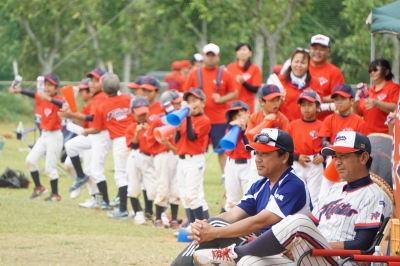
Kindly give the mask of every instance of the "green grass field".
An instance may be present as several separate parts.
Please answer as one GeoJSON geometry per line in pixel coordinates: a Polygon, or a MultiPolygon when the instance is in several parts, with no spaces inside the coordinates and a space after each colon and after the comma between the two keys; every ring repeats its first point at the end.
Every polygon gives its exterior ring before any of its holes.
{"type": "MultiPolygon", "coordinates": [[[[123,221],[111,219],[106,216],[106,212],[86,209],[78,207],[78,203],[82,202],[89,197],[85,190],[78,199],[73,200],[69,198],[68,186],[72,183],[68,177],[60,175],[59,184],[59,190],[62,197],[62,202],[45,202],[41,200],[29,201],[28,199],[32,192],[32,183],[29,189],[0,189],[0,265],[102,265],[169,265],[173,260],[187,244],[177,242],[172,229],[157,229],[149,225],[134,225],[133,220],[123,221]]],[[[221,172],[215,154],[205,154],[207,161],[204,186],[207,201],[209,205],[211,217],[219,213],[224,189],[220,182],[221,172]]],[[[25,166],[25,159],[27,152],[20,152],[18,148],[27,148],[25,142],[15,139],[7,139],[2,155],[0,157],[0,169],[1,173],[8,167],[25,172],[29,176],[25,166]]],[[[106,174],[108,181],[110,198],[114,197],[117,191],[112,172],[113,167],[111,154],[106,162],[106,174]]],[[[17,128],[17,123],[1,123],[0,128],[0,134],[13,131],[17,128]]],[[[42,175],[41,180],[46,187],[50,189],[48,178],[42,175]]],[[[181,207],[179,217],[185,219],[184,211],[181,207]]],[[[25,129],[33,127],[33,124],[24,123],[25,129]]]]}

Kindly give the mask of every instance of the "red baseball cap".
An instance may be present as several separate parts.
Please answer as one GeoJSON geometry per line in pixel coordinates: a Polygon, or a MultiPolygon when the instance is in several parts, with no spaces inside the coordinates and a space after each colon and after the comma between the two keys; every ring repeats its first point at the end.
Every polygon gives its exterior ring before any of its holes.
{"type": "Polygon", "coordinates": [[[171,69],[174,70],[180,70],[182,67],[182,62],[180,61],[174,61],[171,65],[171,69]]]}
{"type": "Polygon", "coordinates": [[[292,138],[289,134],[282,130],[273,128],[263,128],[260,133],[254,136],[254,142],[245,146],[246,150],[250,151],[255,150],[261,152],[269,152],[281,149],[282,150],[292,153],[294,152],[294,146],[292,138]]]}
{"type": "Polygon", "coordinates": [[[160,85],[159,80],[152,76],[144,76],[142,79],[142,83],[139,88],[143,88],[149,90],[154,90],[158,91],[160,89],[160,85]]]}
{"type": "Polygon", "coordinates": [[[94,77],[100,80],[101,76],[103,76],[106,72],[100,68],[96,68],[86,74],[86,78],[87,77],[89,78],[93,76],[94,77]]]}
{"type": "Polygon", "coordinates": [[[149,113],[149,103],[146,97],[141,96],[137,96],[131,100],[130,105],[135,115],[141,115],[147,113],[149,113]]]}
{"type": "Polygon", "coordinates": [[[319,95],[314,91],[310,89],[305,89],[299,96],[298,100],[297,101],[298,105],[300,103],[301,99],[303,99],[307,100],[311,102],[318,102],[316,103],[321,104],[321,99],[319,95]]]}
{"type": "Polygon", "coordinates": [[[143,83],[143,77],[145,76],[138,76],[136,77],[134,82],[127,85],[128,88],[132,89],[136,89],[140,88],[140,87],[143,83]]]}
{"type": "Polygon", "coordinates": [[[182,60],[181,62],[180,60],[181,67],[185,67],[192,68],[193,66],[191,64],[189,60],[182,60]]]}
{"type": "Polygon", "coordinates": [[[77,86],[79,89],[80,90],[88,89],[89,88],[89,84],[90,78],[86,78],[82,79],[80,84],[77,86]]]}

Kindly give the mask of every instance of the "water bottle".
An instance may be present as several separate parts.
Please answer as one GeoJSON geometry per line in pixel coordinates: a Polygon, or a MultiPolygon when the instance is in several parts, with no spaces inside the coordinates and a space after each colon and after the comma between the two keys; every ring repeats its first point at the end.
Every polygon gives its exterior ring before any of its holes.
{"type": "Polygon", "coordinates": [[[37,79],[37,92],[44,91],[45,80],[43,76],[38,76],[37,79]]]}
{"type": "Polygon", "coordinates": [[[22,81],[22,77],[19,75],[17,75],[12,83],[11,87],[14,89],[15,89],[19,88],[22,81]]]}
{"type": "Polygon", "coordinates": [[[24,129],[22,122],[20,121],[18,124],[16,132],[17,134],[17,139],[20,140],[22,139],[22,137],[24,129]]]}
{"type": "MultiPolygon", "coordinates": [[[[383,256],[382,252],[381,251],[381,247],[379,246],[375,246],[375,253],[374,251],[373,256],[383,256]]],[[[372,261],[371,266],[387,266],[387,264],[382,262],[373,262],[372,261]]]]}

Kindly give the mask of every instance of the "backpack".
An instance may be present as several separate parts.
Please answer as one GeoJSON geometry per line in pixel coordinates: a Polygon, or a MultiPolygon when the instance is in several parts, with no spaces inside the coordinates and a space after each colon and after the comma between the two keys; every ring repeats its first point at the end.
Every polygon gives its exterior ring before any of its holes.
{"type": "Polygon", "coordinates": [[[5,171],[0,177],[0,188],[28,188],[30,181],[25,177],[24,173],[20,171],[16,171],[8,167],[7,167],[5,171]]]}
{"type": "MultiPolygon", "coordinates": [[[[222,75],[225,68],[225,66],[219,66],[216,80],[216,85],[217,89],[216,93],[219,93],[220,88],[221,84],[222,75]]],[[[203,89],[202,78],[202,67],[198,67],[200,68],[197,68],[197,73],[198,89],[202,90],[203,89]]]]}

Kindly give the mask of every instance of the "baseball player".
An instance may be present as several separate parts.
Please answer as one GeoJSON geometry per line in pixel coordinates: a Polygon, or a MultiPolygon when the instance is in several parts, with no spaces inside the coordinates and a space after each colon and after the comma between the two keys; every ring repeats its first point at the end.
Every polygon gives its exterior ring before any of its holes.
{"type": "Polygon", "coordinates": [[[167,82],[168,86],[167,90],[176,90],[179,92],[183,92],[182,88],[184,84],[186,81],[186,76],[182,74],[181,73],[180,71],[182,67],[182,63],[179,61],[174,61],[171,66],[171,68],[173,72],[166,74],[165,78],[165,82],[167,82]]]}
{"type": "Polygon", "coordinates": [[[60,201],[61,197],[58,193],[58,183],[57,162],[60,156],[62,150],[63,140],[61,121],[57,114],[63,104],[62,97],[57,94],[58,88],[60,82],[58,76],[52,73],[44,75],[45,81],[45,85],[44,92],[33,92],[20,89],[15,89],[10,86],[10,93],[15,94],[19,93],[33,98],[36,100],[36,104],[41,107],[41,120],[40,127],[43,132],[29,153],[26,159],[27,166],[35,185],[34,191],[30,198],[32,200],[37,198],[46,193],[47,193],[47,189],[43,186],[41,184],[39,177],[38,165],[37,164],[40,158],[46,155],[45,164],[45,173],[50,180],[51,190],[51,195],[44,200],[47,201],[60,201]]]}
{"type": "Polygon", "coordinates": [[[206,97],[202,90],[192,88],[185,93],[183,98],[187,102],[190,109],[189,116],[182,121],[175,134],[176,152],[179,156],[178,169],[178,181],[182,188],[181,199],[190,210],[191,214],[189,218],[192,222],[196,219],[204,219],[203,206],[204,197],[203,182],[203,177],[206,165],[204,155],[208,142],[208,135],[211,127],[210,120],[204,113],[204,109],[206,97]]]}
{"type": "MultiPolygon", "coordinates": [[[[293,155],[294,149],[292,139],[289,134],[281,130],[277,129],[266,128],[261,130],[254,138],[254,143],[246,145],[246,149],[256,151],[256,157],[258,174],[264,178],[253,183],[248,191],[243,197],[239,204],[229,211],[218,215],[207,222],[203,221],[197,221],[191,224],[191,229],[187,232],[191,234],[194,241],[190,246],[181,253],[180,257],[190,257],[193,262],[193,251],[212,247],[216,248],[228,246],[234,243],[241,245],[246,244],[250,235],[254,236],[267,231],[274,225],[286,217],[293,214],[298,213],[309,215],[311,208],[310,200],[306,185],[303,180],[296,175],[291,166],[293,161],[293,155]],[[198,247],[196,245],[200,243],[198,247]]],[[[178,264],[183,261],[178,259],[174,265],[190,265],[188,264],[178,264]]]]}
{"type": "MultiPolygon", "coordinates": [[[[87,182],[89,178],[83,171],[80,160],[79,153],[80,151],[90,149],[92,154],[90,166],[90,172],[96,183],[99,191],[103,195],[103,200],[101,208],[103,210],[112,210],[112,206],[109,206],[109,201],[106,180],[104,173],[104,166],[106,158],[111,147],[111,141],[109,133],[104,126],[100,133],[87,136],[80,135],[66,142],[65,147],[67,154],[70,158],[76,172],[77,176],[74,183],[70,188],[70,192],[74,191],[87,182]]],[[[83,121],[89,121],[89,129],[93,126],[94,115],[97,111],[98,108],[101,108],[103,102],[107,99],[107,95],[102,90],[100,79],[106,72],[100,68],[96,68],[86,74],[86,77],[90,78],[89,85],[90,90],[93,95],[93,98],[91,106],[90,115],[86,115],[79,113],[73,113],[68,110],[64,113],[70,118],[74,118],[83,121]]]]}
{"type": "MultiPolygon", "coordinates": [[[[89,180],[86,185],[89,193],[92,197],[84,203],[80,203],[79,206],[84,207],[91,207],[95,205],[94,196],[99,193],[97,186],[93,178],[90,174],[90,168],[91,150],[85,150],[80,153],[80,157],[84,165],[83,170],[86,175],[89,176],[89,180]]],[[[79,93],[81,100],[86,103],[82,108],[80,113],[86,115],[90,115],[91,106],[92,100],[92,95],[90,92],[89,85],[90,79],[85,77],[77,87],[79,88],[79,93]]],[[[74,181],[76,174],[75,170],[69,157],[68,156],[64,163],[67,171],[70,175],[71,179],[74,181]]],[[[81,193],[84,186],[82,186],[77,189],[71,192],[70,197],[73,199],[77,198],[81,193]]],[[[89,122],[76,119],[73,119],[74,122],[84,128],[88,128],[89,122]]],[[[63,116],[61,112],[59,112],[59,116],[63,116]]]]}
{"type": "Polygon", "coordinates": [[[202,54],[198,53],[197,53],[193,55],[192,63],[193,65],[192,70],[197,68],[203,66],[203,59],[204,59],[202,54]]]}
{"type": "MultiPolygon", "coordinates": [[[[379,228],[381,220],[392,215],[392,204],[388,196],[370,178],[369,171],[372,161],[371,154],[371,144],[368,137],[360,133],[354,132],[339,132],[335,139],[334,146],[323,148],[322,153],[327,156],[335,156],[335,165],[343,182],[335,184],[328,190],[309,216],[298,214],[288,216],[265,233],[250,243],[241,247],[230,246],[221,250],[200,250],[195,253],[196,262],[200,265],[228,265],[239,265],[243,266],[280,265],[294,265],[305,251],[312,249],[330,249],[365,250],[371,246],[379,228]],[[282,253],[287,256],[277,255],[282,253]]],[[[339,265],[342,260],[338,257],[311,257],[307,255],[303,261],[303,265],[339,265]]],[[[345,265],[358,265],[349,263],[345,265]]]]}
{"type": "MultiPolygon", "coordinates": [[[[154,164],[156,173],[157,193],[154,201],[156,208],[156,220],[154,224],[155,228],[169,227],[173,229],[179,229],[179,224],[177,220],[178,208],[180,203],[179,190],[177,179],[177,171],[178,157],[176,154],[176,149],[175,144],[171,138],[173,135],[158,142],[161,144],[159,153],[154,156],[154,164]],[[162,214],[167,206],[170,205],[172,218],[169,224],[164,224],[162,220],[162,214]]],[[[167,114],[180,108],[180,104],[183,99],[176,90],[168,90],[163,93],[160,100],[165,109],[165,113],[167,114]]],[[[166,115],[162,114],[161,116],[155,118],[149,130],[149,134],[151,138],[154,138],[154,129],[162,126],[169,125],[166,121],[166,115]]]]}
{"type": "MultiPolygon", "coordinates": [[[[277,86],[273,85],[265,85],[260,88],[257,94],[262,110],[256,112],[251,115],[247,126],[246,133],[261,123],[265,120],[274,120],[273,126],[271,127],[287,131],[289,124],[289,120],[279,111],[279,107],[281,103],[283,94],[282,94],[277,86]]],[[[252,157],[250,169],[249,174],[249,179],[251,184],[261,178],[257,173],[257,171],[254,158],[256,154],[252,153],[252,157]]]]}
{"type": "Polygon", "coordinates": [[[92,127],[83,131],[81,135],[86,136],[90,134],[99,134],[104,128],[108,131],[112,142],[114,165],[114,177],[119,191],[120,201],[119,208],[108,213],[108,217],[118,219],[128,219],[127,202],[128,180],[127,181],[126,168],[127,158],[129,150],[126,146],[125,129],[135,121],[130,114],[130,106],[131,96],[124,94],[118,94],[120,87],[120,80],[116,74],[104,74],[101,79],[101,85],[108,98],[104,100],[101,108],[97,108],[95,113],[92,127]]]}
{"type": "Polygon", "coordinates": [[[226,157],[225,150],[219,146],[219,142],[225,134],[227,124],[226,123],[225,113],[227,110],[227,103],[236,98],[238,94],[237,89],[237,83],[231,74],[226,69],[224,66],[217,67],[220,59],[220,49],[217,45],[210,43],[203,47],[204,66],[197,68],[196,71],[191,71],[184,86],[184,91],[188,91],[192,87],[200,89],[208,99],[204,109],[205,115],[211,118],[211,129],[209,135],[213,147],[213,151],[218,154],[219,163],[223,174],[226,161],[226,157]]]}
{"type": "Polygon", "coordinates": [[[261,86],[262,82],[262,74],[260,68],[255,64],[251,62],[250,58],[252,55],[252,50],[251,46],[247,43],[240,43],[235,47],[237,61],[228,65],[227,68],[230,73],[234,76],[238,85],[238,98],[249,106],[251,115],[255,110],[254,105],[255,99],[255,95],[261,86]]]}
{"type": "Polygon", "coordinates": [[[226,203],[224,209],[227,211],[235,207],[240,200],[241,192],[246,193],[251,185],[249,178],[250,162],[251,156],[250,152],[245,149],[245,145],[249,143],[245,134],[245,132],[250,115],[250,109],[248,105],[241,101],[235,101],[230,103],[226,115],[229,125],[227,131],[229,131],[235,125],[239,126],[241,130],[236,141],[236,145],[235,149],[226,152],[227,156],[227,161],[225,167],[225,184],[226,203]]]}
{"type": "Polygon", "coordinates": [[[322,148],[321,143],[321,139],[318,135],[322,122],[316,119],[316,113],[319,108],[321,101],[320,96],[314,91],[306,88],[300,95],[297,102],[300,106],[300,108],[303,118],[292,121],[290,124],[287,132],[292,136],[294,142],[295,152],[293,168],[298,176],[304,180],[307,184],[313,206],[317,205],[323,173],[323,166],[324,158],[320,153],[322,148]]]}

